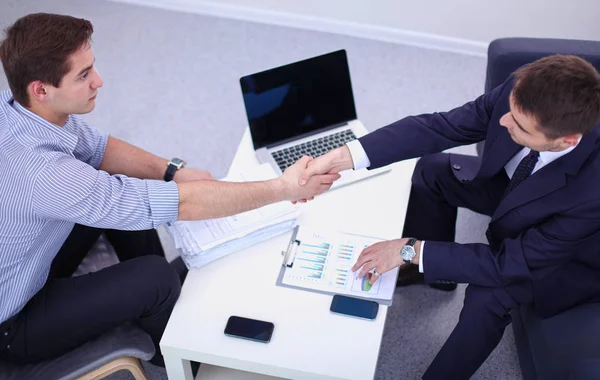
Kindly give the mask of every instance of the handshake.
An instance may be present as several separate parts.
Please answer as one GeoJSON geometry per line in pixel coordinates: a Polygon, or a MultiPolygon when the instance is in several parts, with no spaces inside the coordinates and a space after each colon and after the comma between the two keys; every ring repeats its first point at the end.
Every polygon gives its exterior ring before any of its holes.
{"type": "Polygon", "coordinates": [[[282,176],[276,180],[279,187],[279,193],[283,195],[283,199],[294,202],[306,202],[313,199],[317,195],[321,194],[330,189],[333,183],[340,178],[339,172],[353,168],[353,161],[349,150],[347,146],[343,146],[315,159],[307,156],[304,156],[291,166],[286,169],[282,176]]]}

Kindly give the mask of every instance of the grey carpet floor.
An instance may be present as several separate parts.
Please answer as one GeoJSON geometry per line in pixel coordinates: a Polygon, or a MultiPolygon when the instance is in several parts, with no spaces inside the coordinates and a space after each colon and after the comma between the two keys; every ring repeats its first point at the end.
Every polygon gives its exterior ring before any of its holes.
{"type": "MultiPolygon", "coordinates": [[[[216,178],[226,174],[246,124],[245,113],[237,79],[247,74],[342,48],[347,50],[358,115],[368,129],[373,130],[408,115],[449,109],[473,99],[483,91],[486,59],[344,36],[155,9],[103,1],[75,0],[0,0],[0,28],[5,28],[19,17],[32,12],[48,12],[69,14],[91,20],[95,28],[93,39],[97,68],[104,79],[95,110],[84,117],[89,123],[118,137],[164,157],[185,157],[191,166],[210,170],[216,178]]],[[[414,286],[397,290],[387,321],[376,376],[378,380],[420,378],[457,321],[464,297],[464,287],[453,293],[443,293],[424,286],[414,286]]],[[[501,343],[472,379],[521,379],[512,331],[509,326],[501,343]]],[[[484,232],[489,219],[466,210],[459,210],[457,242],[485,242],[484,232]]],[[[146,365],[151,379],[166,379],[165,370],[146,365]]],[[[457,152],[475,154],[474,146],[457,148],[457,152]]],[[[113,380],[128,378],[126,374],[118,373],[109,378],[113,380]]],[[[0,74],[0,89],[7,88],[6,78],[0,74]]]]}

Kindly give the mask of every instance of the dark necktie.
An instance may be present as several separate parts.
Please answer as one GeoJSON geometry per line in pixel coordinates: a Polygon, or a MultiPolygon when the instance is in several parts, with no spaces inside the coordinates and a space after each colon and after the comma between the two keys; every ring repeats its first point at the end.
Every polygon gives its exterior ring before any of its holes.
{"type": "Polygon", "coordinates": [[[522,159],[516,169],[511,179],[505,192],[505,196],[513,190],[517,186],[532,174],[534,168],[538,160],[539,156],[539,152],[531,150],[529,154],[522,159]]]}

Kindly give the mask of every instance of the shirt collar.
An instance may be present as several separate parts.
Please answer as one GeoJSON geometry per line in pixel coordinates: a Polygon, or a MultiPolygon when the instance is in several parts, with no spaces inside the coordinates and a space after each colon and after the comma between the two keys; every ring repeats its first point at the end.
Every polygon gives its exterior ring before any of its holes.
{"type": "Polygon", "coordinates": [[[558,152],[548,151],[543,151],[539,153],[539,159],[546,164],[548,164],[553,161],[567,154],[576,148],[580,141],[581,141],[581,137],[577,142],[578,143],[573,146],[566,149],[558,152]]]}
{"type": "Polygon", "coordinates": [[[11,97],[7,103],[13,103],[14,107],[18,112],[32,120],[38,125],[45,127],[49,131],[57,136],[60,140],[71,152],[73,152],[78,142],[78,138],[76,134],[69,132],[69,130],[72,122],[70,114],[65,123],[62,127],[50,122],[42,117],[27,109],[11,97]]]}

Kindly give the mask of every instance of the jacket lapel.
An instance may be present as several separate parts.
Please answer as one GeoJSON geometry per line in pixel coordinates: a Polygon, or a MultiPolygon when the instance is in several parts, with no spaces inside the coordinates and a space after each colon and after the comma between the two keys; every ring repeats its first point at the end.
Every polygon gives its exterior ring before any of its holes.
{"type": "Polygon", "coordinates": [[[505,128],[501,131],[491,145],[485,149],[482,159],[482,164],[478,176],[490,177],[504,169],[504,167],[515,154],[523,148],[523,147],[514,142],[505,128]]]}
{"type": "Polygon", "coordinates": [[[597,138],[595,130],[585,135],[576,148],[571,152],[559,158],[537,171],[524,181],[507,195],[500,203],[492,218],[493,222],[515,208],[544,196],[558,190],[567,184],[567,175],[576,175],[585,161],[590,155],[596,146],[597,138]]]}

